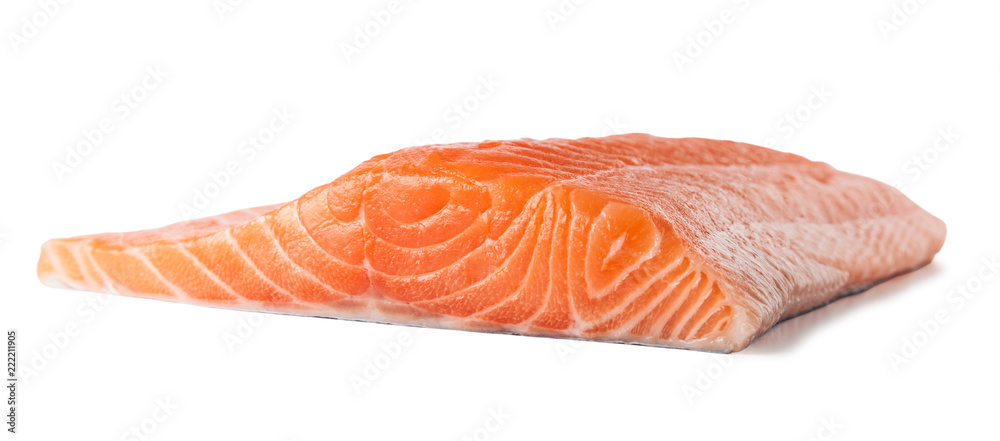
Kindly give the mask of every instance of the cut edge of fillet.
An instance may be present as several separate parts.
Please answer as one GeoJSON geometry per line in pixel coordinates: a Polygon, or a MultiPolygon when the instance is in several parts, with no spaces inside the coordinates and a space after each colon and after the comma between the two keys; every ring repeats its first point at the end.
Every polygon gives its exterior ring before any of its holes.
{"type": "MultiPolygon", "coordinates": [[[[600,245],[586,244],[577,257],[567,256],[572,274],[574,265],[586,287],[565,293],[575,307],[576,322],[569,327],[559,328],[527,321],[512,325],[478,319],[472,316],[451,316],[425,311],[408,302],[399,302],[370,287],[364,294],[324,302],[307,302],[294,295],[291,301],[279,302],[224,293],[207,297],[194,295],[171,282],[176,277],[164,276],[150,261],[150,247],[176,247],[176,243],[157,231],[182,231],[184,223],[157,230],[50,240],[43,245],[37,269],[39,279],[47,286],[100,292],[215,307],[440,328],[612,342],[724,352],[738,351],[746,347],[759,333],[760,321],[738,302],[738,293],[675,233],[672,226],[662,220],[655,220],[643,209],[589,191],[577,189],[548,189],[564,200],[576,216],[586,215],[589,234],[602,229],[609,231],[607,235],[641,233],[656,235],[656,241],[634,261],[618,262],[611,258],[623,248],[618,237],[600,245]],[[624,268],[621,273],[588,275],[587,270],[617,264],[624,268]],[[581,310],[588,301],[599,317],[580,321],[581,310]],[[632,284],[614,305],[609,306],[601,300],[613,300],[614,291],[628,283],[632,284]],[[587,256],[594,250],[602,250],[599,256],[587,256]],[[591,289],[590,283],[596,283],[600,289],[591,289]]],[[[210,234],[227,234],[234,224],[229,224],[210,234]]],[[[256,216],[242,219],[240,225],[255,221],[256,216]]],[[[199,234],[177,236],[190,240],[199,234]]],[[[570,249],[581,244],[566,243],[570,249]]]]}

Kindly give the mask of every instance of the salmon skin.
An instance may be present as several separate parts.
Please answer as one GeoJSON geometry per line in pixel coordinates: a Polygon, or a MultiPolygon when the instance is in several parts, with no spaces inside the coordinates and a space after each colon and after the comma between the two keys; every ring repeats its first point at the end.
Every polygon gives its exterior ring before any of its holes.
{"type": "Polygon", "coordinates": [[[748,144],[704,139],[665,139],[642,133],[599,138],[497,141],[413,147],[372,158],[342,176],[286,204],[249,209],[138,232],[100,234],[45,242],[37,268],[39,279],[48,286],[93,291],[226,308],[453,329],[629,343],[722,352],[738,351],[778,322],[928,263],[944,244],[946,225],[890,186],[794,155],[748,144]]]}

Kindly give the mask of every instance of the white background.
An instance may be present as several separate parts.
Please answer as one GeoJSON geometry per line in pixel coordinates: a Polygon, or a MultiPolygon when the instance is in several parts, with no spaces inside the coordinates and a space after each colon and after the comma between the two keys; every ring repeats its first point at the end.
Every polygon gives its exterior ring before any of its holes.
{"type": "Polygon", "coordinates": [[[590,1],[578,5],[549,1],[405,1],[387,24],[348,60],[343,49],[387,2],[243,2],[220,16],[219,2],[69,2],[48,19],[36,1],[18,0],[0,4],[0,149],[0,271],[2,275],[0,327],[18,329],[22,377],[17,439],[130,439],[133,426],[149,439],[329,440],[334,439],[678,439],[730,437],[799,441],[835,432],[833,439],[982,439],[996,436],[997,356],[995,347],[998,280],[979,283],[980,258],[1000,252],[997,201],[1000,100],[1000,3],[985,1],[932,1],[892,16],[903,0],[696,2],[590,1]],[[340,175],[368,157],[419,143],[439,127],[445,141],[597,136],[621,130],[670,137],[696,136],[774,145],[852,172],[903,184],[907,195],[949,224],[948,242],[932,266],[783,324],[733,357],[678,350],[410,328],[342,321],[245,313],[45,288],[34,276],[39,246],[47,238],[155,227],[181,220],[181,208],[233,160],[241,170],[200,212],[204,215],[289,200],[340,175]],[[251,159],[239,144],[267,125],[275,108],[295,114],[290,124],[251,159]],[[67,174],[53,170],[106,117],[113,127],[67,174]],[[360,394],[352,382],[400,336],[411,340],[360,394]],[[914,337],[923,345],[894,365],[889,358],[914,337]],[[167,75],[151,90],[140,89],[148,67],[167,75]],[[927,340],[919,329],[937,313],[947,318],[927,340]],[[977,290],[960,305],[952,291],[959,284],[977,290]],[[124,115],[122,93],[145,97],[124,115]],[[959,137],[935,152],[939,129],[959,137]],[[482,78],[500,84],[471,100],[482,78]],[[476,108],[457,119],[446,111],[464,103],[476,108]],[[44,24],[35,33],[21,18],[44,24]],[[498,409],[505,415],[500,425],[490,418],[498,409]],[[925,171],[911,160],[926,156],[925,171]],[[809,99],[816,89],[833,96],[809,99]],[[882,32],[894,19],[899,29],[882,32]],[[692,57],[678,69],[679,55],[692,57]],[[797,111],[802,121],[784,120],[797,111]]]}

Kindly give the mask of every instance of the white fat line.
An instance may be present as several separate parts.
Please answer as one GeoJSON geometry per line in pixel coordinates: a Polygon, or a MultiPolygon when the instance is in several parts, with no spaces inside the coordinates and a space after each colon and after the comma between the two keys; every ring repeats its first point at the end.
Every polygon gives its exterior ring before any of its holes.
{"type": "MultiPolygon", "coordinates": [[[[108,292],[118,294],[118,290],[114,287],[116,283],[98,263],[94,255],[95,248],[91,246],[87,249],[82,250],[83,254],[87,257],[104,282],[104,287],[108,292]]],[[[89,245],[94,239],[87,239],[86,242],[89,245]]],[[[81,247],[84,242],[81,240],[81,247]]]]}
{"type": "Polygon", "coordinates": [[[688,297],[682,301],[674,311],[670,319],[673,320],[675,315],[678,323],[670,331],[669,339],[681,339],[680,333],[684,326],[698,310],[697,306],[703,302],[703,296],[707,296],[711,292],[712,280],[704,271],[698,271],[698,283],[692,287],[688,297]],[[687,303],[687,299],[696,299],[689,310],[683,312],[683,315],[677,315],[681,312],[680,307],[687,303]]]}
{"type": "Polygon", "coordinates": [[[68,279],[68,277],[62,264],[55,256],[55,252],[51,251],[52,245],[52,241],[44,242],[42,249],[45,256],[48,257],[48,261],[51,262],[54,272],[59,276],[63,283],[70,286],[72,285],[68,279]]]}
{"type": "MultiPolygon", "coordinates": [[[[418,304],[450,299],[464,294],[469,290],[476,287],[483,286],[494,278],[502,271],[508,268],[512,257],[522,251],[526,246],[526,242],[525,237],[529,235],[529,230],[533,234],[537,234],[538,226],[533,224],[527,226],[521,235],[517,247],[509,253],[493,272],[482,279],[461,289],[450,294],[417,302],[418,304]]],[[[521,213],[528,213],[524,218],[523,222],[527,223],[531,217],[537,216],[537,206],[535,210],[525,210],[521,213]]],[[[526,206],[537,204],[539,202],[535,201],[530,204],[526,204],[526,206]]],[[[443,269],[456,265],[454,264],[442,268],[443,269]]],[[[434,273],[441,270],[441,269],[430,272],[434,273]]],[[[504,235],[510,230],[509,226],[504,235]]]]}
{"type": "Polygon", "coordinates": [[[91,278],[87,271],[84,269],[86,265],[83,265],[83,258],[81,252],[81,248],[84,241],[82,240],[78,240],[69,247],[70,253],[79,269],[84,283],[90,286],[100,287],[101,284],[91,278]]]}
{"type": "Polygon", "coordinates": [[[240,300],[245,304],[252,305],[259,302],[252,300],[236,292],[235,288],[219,278],[217,274],[209,268],[192,253],[185,248],[181,243],[174,243],[170,245],[173,246],[182,254],[190,260],[195,267],[203,272],[209,279],[238,300],[240,300]]]}
{"type": "Polygon", "coordinates": [[[708,277],[709,283],[704,295],[696,307],[692,309],[692,313],[678,326],[677,337],[679,339],[685,340],[697,332],[704,323],[713,313],[712,308],[725,300],[716,299],[709,304],[709,299],[717,286],[714,280],[708,277]],[[693,323],[687,335],[680,335],[681,330],[689,324],[687,323],[693,323]],[[698,312],[704,310],[704,314],[697,322],[692,322],[695,318],[698,312]]]}
{"type": "MultiPolygon", "coordinates": [[[[416,220],[412,222],[405,222],[398,219],[391,214],[385,209],[384,204],[379,204],[378,210],[385,218],[390,220],[399,226],[403,226],[418,225],[423,228],[429,224],[433,225],[438,219],[443,217],[447,214],[453,213],[458,211],[456,207],[463,208],[468,211],[472,211],[469,208],[458,204],[453,204],[450,197],[448,203],[436,212],[424,218],[416,220]]],[[[466,187],[469,186],[464,182],[446,179],[442,179],[436,183],[442,181],[454,188],[461,187],[464,183],[466,187]]],[[[395,177],[400,181],[406,181],[412,179],[413,176],[403,175],[395,177]]],[[[419,247],[403,247],[411,249],[421,249],[435,244],[419,247]]],[[[463,189],[468,191],[468,188],[463,189]]]]}
{"type": "MultiPolygon", "coordinates": [[[[360,199],[358,207],[358,212],[355,218],[352,222],[357,221],[360,223],[362,236],[361,238],[363,250],[362,255],[362,264],[369,282],[369,288],[364,295],[366,295],[372,290],[373,286],[371,282],[371,274],[376,272],[371,264],[368,254],[368,240],[365,233],[372,231],[368,225],[366,214],[367,196],[368,190],[372,183],[372,172],[374,167],[366,172],[363,177],[360,199]]],[[[337,219],[333,212],[329,208],[329,203],[333,187],[333,182],[328,187],[325,204],[333,219],[337,219]]],[[[378,165],[383,168],[382,172],[384,172],[384,166],[378,165]]]]}
{"type": "MultiPolygon", "coordinates": [[[[679,268],[682,270],[678,276],[672,279],[668,280],[666,286],[656,294],[655,298],[637,314],[620,326],[617,332],[609,335],[620,336],[629,332],[642,321],[649,317],[662,303],[668,299],[673,292],[687,276],[692,273],[692,265],[691,260],[684,256],[683,256],[667,271],[672,271],[679,268]],[[685,268],[682,265],[686,259],[688,263],[685,268]]],[[[642,291],[643,292],[664,279],[661,277],[667,274],[664,272],[660,272],[650,283],[646,284],[642,291]]],[[[657,327],[656,320],[650,327],[651,336],[657,333],[652,333],[652,329],[657,327]]],[[[612,317],[605,316],[603,320],[608,320],[612,317]]],[[[659,321],[666,322],[665,318],[659,321]]]]}
{"type": "MultiPolygon", "coordinates": [[[[627,308],[641,297],[649,289],[654,285],[662,280],[665,275],[681,266],[685,260],[691,261],[686,255],[686,253],[681,253],[678,259],[673,260],[658,271],[636,289],[632,293],[629,297],[621,302],[614,308],[606,313],[600,318],[589,323],[592,324],[598,324],[611,319],[616,316],[624,312],[627,308]]],[[[646,312],[638,313],[619,329],[623,332],[629,330],[643,318],[662,301],[665,296],[669,295],[669,289],[679,283],[688,274],[684,271],[661,292],[656,294],[654,299],[650,304],[643,308],[646,312]]]]}
{"type": "MultiPolygon", "coordinates": [[[[472,315],[478,318],[483,316],[502,306],[507,305],[517,300],[524,290],[535,269],[538,255],[538,248],[537,243],[547,240],[545,239],[538,240],[543,233],[540,231],[536,237],[536,246],[533,247],[531,259],[528,266],[527,273],[521,280],[518,286],[510,296],[494,305],[487,308],[472,315]]],[[[546,213],[552,212],[554,208],[550,201],[551,197],[546,199],[546,213]]],[[[552,235],[554,235],[554,226],[546,235],[548,239],[548,245],[551,250],[552,235]]],[[[523,321],[511,326],[515,326],[525,322],[523,321]]],[[[551,281],[551,276],[549,273],[549,278],[551,281]]],[[[543,226],[549,223],[545,222],[543,226]]]]}
{"type": "Polygon", "coordinates": [[[677,292],[677,297],[669,309],[663,312],[654,322],[650,329],[649,333],[659,339],[663,329],[668,321],[673,317],[683,304],[685,299],[680,296],[686,293],[689,293],[697,287],[703,276],[701,271],[697,270],[693,262],[691,262],[691,267],[678,282],[672,285],[672,289],[664,290],[668,293],[677,292]],[[693,273],[694,277],[686,284],[682,285],[681,282],[693,273]],[[682,287],[684,291],[676,289],[682,287]]]}
{"type": "Polygon", "coordinates": [[[552,296],[553,282],[555,278],[552,269],[557,246],[557,238],[560,232],[561,227],[560,216],[563,216],[562,212],[556,199],[555,195],[550,192],[548,197],[552,203],[553,215],[553,224],[549,247],[549,262],[548,266],[549,279],[545,299],[540,309],[522,323],[530,325],[548,310],[549,302],[552,296]]]}
{"type": "MultiPolygon", "coordinates": [[[[681,312],[680,308],[686,303],[688,299],[694,298],[696,303],[692,303],[692,305],[699,305],[705,295],[711,291],[710,289],[712,281],[702,270],[698,272],[699,277],[698,281],[689,292],[689,296],[678,303],[677,307],[672,313],[670,319],[671,321],[675,316],[678,320],[676,326],[670,330],[670,335],[666,338],[671,339],[680,339],[680,333],[686,323],[697,310],[695,306],[686,311],[681,312]],[[680,313],[684,315],[677,315],[680,313]]],[[[659,332],[663,332],[662,328],[659,332]]]]}
{"type": "MultiPolygon", "coordinates": [[[[517,229],[524,225],[535,213],[529,210],[525,209],[511,222],[500,236],[491,242],[487,237],[487,242],[472,252],[488,245],[503,244],[507,238],[511,240],[511,236],[517,233],[517,229]]],[[[455,262],[441,268],[422,273],[401,275],[386,274],[371,267],[369,262],[367,269],[371,272],[381,274],[390,278],[406,278],[423,277],[442,272],[467,260],[470,253],[455,262]]],[[[525,207],[529,207],[533,204],[537,203],[539,193],[534,196],[525,203],[525,207]]],[[[506,255],[500,265],[505,265],[511,256],[516,253],[520,246],[506,255]]],[[[470,288],[479,284],[496,274],[495,272],[483,279],[462,289],[470,288]]],[[[528,227],[525,227],[521,234],[521,239],[526,233],[528,227]]],[[[365,262],[368,263],[368,256],[365,252],[365,262]]],[[[444,298],[450,295],[446,295],[437,298],[444,298]]]]}
{"type": "MultiPolygon", "coordinates": [[[[708,322],[711,318],[720,312],[722,308],[714,309],[718,306],[716,305],[723,304],[725,308],[725,299],[717,300],[711,305],[709,309],[712,313],[708,313],[691,329],[689,336],[685,336],[685,339],[695,336],[708,322]]],[[[713,328],[706,331],[705,334],[706,335],[717,330],[722,320],[719,320],[713,328]]]]}
{"type": "Polygon", "coordinates": [[[587,270],[587,256],[591,255],[592,240],[594,229],[595,220],[602,215],[610,202],[605,200],[600,212],[594,217],[587,220],[586,231],[586,242],[583,251],[583,267],[581,272],[583,277],[583,281],[587,291],[587,295],[590,296],[591,290],[588,271],[587,270]]]}
{"type": "Polygon", "coordinates": [[[265,282],[272,286],[276,291],[287,296],[294,301],[299,300],[285,289],[279,286],[262,272],[243,250],[236,239],[232,234],[232,230],[229,228],[224,229],[224,237],[233,247],[238,256],[246,262],[247,266],[253,269],[256,274],[265,282]]]}
{"type": "Polygon", "coordinates": [[[173,292],[177,299],[191,299],[189,294],[175,285],[163,276],[163,275],[149,260],[141,251],[135,248],[127,248],[123,253],[137,258],[151,271],[154,276],[167,286],[169,290],[173,292]]]}
{"type": "MultiPolygon", "coordinates": [[[[326,184],[325,189],[316,195],[321,194],[323,195],[322,205],[330,215],[331,218],[337,220],[338,223],[345,224],[354,223],[358,221],[364,221],[365,192],[370,184],[370,183],[366,174],[363,184],[364,186],[361,190],[358,205],[358,212],[354,218],[345,221],[337,217],[330,208],[331,194],[334,194],[334,189],[333,182],[326,184]]],[[[339,194],[335,194],[336,198],[341,196],[339,194]]]]}
{"type": "MultiPolygon", "coordinates": [[[[303,225],[306,235],[316,244],[319,249],[329,256],[335,261],[349,267],[359,267],[364,268],[364,262],[360,265],[353,264],[348,262],[333,254],[328,250],[320,245],[318,243],[315,239],[315,234],[303,225]]],[[[325,221],[322,223],[317,225],[317,229],[322,229],[329,223],[325,221]]],[[[342,223],[338,221],[338,225],[348,225],[352,223],[342,223]]],[[[363,230],[366,226],[362,226],[362,234],[364,234],[363,230]]]]}
{"type": "MultiPolygon", "coordinates": [[[[301,226],[305,236],[315,247],[332,260],[336,262],[341,263],[346,266],[354,268],[363,268],[363,265],[358,265],[352,264],[334,255],[320,245],[316,240],[313,233],[306,227],[301,219],[299,211],[300,205],[299,200],[295,200],[293,212],[296,222],[301,226]]],[[[345,225],[345,224],[338,221],[338,224],[345,225]]]]}
{"type": "MultiPolygon", "coordinates": [[[[651,222],[655,235],[654,243],[649,250],[642,255],[637,261],[624,270],[606,287],[600,290],[593,289],[590,282],[589,267],[586,263],[586,258],[584,270],[585,275],[584,279],[588,289],[588,294],[590,298],[602,298],[612,293],[617,285],[623,281],[631,274],[652,258],[659,249],[662,239],[662,234],[659,229],[651,222]]],[[[590,256],[590,245],[593,241],[592,237],[594,233],[593,224],[588,234],[588,243],[587,256],[590,256]]],[[[597,217],[604,215],[610,203],[607,203],[597,217]]],[[[607,262],[607,258],[612,256],[609,254],[605,259],[603,267],[607,262]]],[[[623,236],[628,234],[623,232],[623,236]]]]}
{"type": "MultiPolygon", "coordinates": [[[[570,282],[572,278],[570,273],[572,270],[570,263],[574,261],[573,256],[573,251],[577,248],[571,244],[572,242],[574,225],[578,224],[577,219],[582,217],[578,216],[575,207],[572,202],[572,194],[575,190],[566,193],[570,214],[567,220],[567,235],[566,239],[567,247],[567,272],[566,276],[567,284],[567,296],[571,314],[573,318],[573,325],[571,328],[574,334],[582,336],[589,324],[582,319],[577,311],[574,299],[575,293],[574,284],[570,282]]],[[[583,253],[586,253],[586,248],[583,253]]],[[[587,280],[584,280],[585,285],[587,280]]]]}
{"type": "MultiPolygon", "coordinates": [[[[434,247],[443,247],[457,241],[461,235],[470,228],[477,221],[481,221],[486,223],[488,233],[489,222],[488,215],[488,210],[479,213],[475,219],[471,222],[469,227],[459,233],[440,242],[418,247],[408,247],[389,242],[379,237],[376,238],[395,247],[408,250],[422,250],[434,247]]],[[[487,233],[487,237],[484,241],[484,245],[488,243],[492,243],[492,239],[489,238],[487,233]]],[[[375,235],[373,231],[373,236],[375,235]]]]}
{"type": "MultiPolygon", "coordinates": [[[[319,279],[313,274],[292,260],[283,246],[278,240],[274,233],[275,217],[265,229],[265,233],[271,240],[275,247],[278,251],[280,256],[286,260],[291,266],[300,270],[300,272],[306,276],[306,278],[334,293],[339,294],[346,295],[346,293],[342,293],[319,279]]],[[[304,302],[311,303],[303,299],[299,299],[304,302]]]]}

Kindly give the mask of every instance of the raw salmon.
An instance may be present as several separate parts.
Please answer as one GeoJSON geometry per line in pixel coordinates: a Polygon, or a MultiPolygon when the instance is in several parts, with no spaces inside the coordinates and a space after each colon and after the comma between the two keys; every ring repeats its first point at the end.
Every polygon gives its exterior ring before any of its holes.
{"type": "Polygon", "coordinates": [[[930,262],[944,243],[945,225],[892,187],[791,154],[742,143],[699,139],[664,139],[641,133],[600,138],[498,141],[414,147],[370,159],[339,178],[285,204],[249,209],[146,231],[93,235],[45,242],[38,265],[38,275],[45,285],[228,308],[467,330],[620,342],[726,352],[742,349],[774,324],[930,262]]]}

